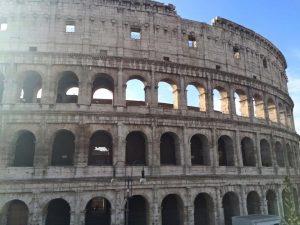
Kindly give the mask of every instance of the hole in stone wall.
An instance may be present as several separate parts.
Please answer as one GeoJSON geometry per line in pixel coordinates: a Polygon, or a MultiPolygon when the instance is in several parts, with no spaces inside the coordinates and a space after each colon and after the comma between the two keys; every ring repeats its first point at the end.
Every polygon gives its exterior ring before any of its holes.
{"type": "Polygon", "coordinates": [[[225,135],[224,135],[220,137],[218,141],[218,150],[219,166],[234,166],[234,157],[233,144],[232,140],[229,136],[225,135]]]}
{"type": "Polygon", "coordinates": [[[160,143],[160,159],[161,165],[179,165],[179,148],[178,139],[175,134],[168,132],[169,133],[165,133],[161,136],[160,143]]]}
{"type": "Polygon", "coordinates": [[[78,99],[79,91],[78,84],[79,86],[79,81],[77,77],[73,72],[69,71],[66,71],[61,74],[61,77],[58,83],[57,94],[57,98],[56,102],[59,103],[77,103],[78,99]]]}
{"type": "Polygon", "coordinates": [[[261,214],[260,205],[260,197],[257,192],[253,191],[251,191],[247,196],[247,207],[248,215],[259,214],[261,214]]]}
{"type": "Polygon", "coordinates": [[[111,206],[110,202],[106,199],[101,197],[96,197],[89,201],[85,209],[85,225],[98,225],[99,223],[99,221],[101,221],[101,225],[110,225],[111,223],[111,206]]]}
{"type": "Polygon", "coordinates": [[[113,103],[114,89],[114,82],[112,78],[108,75],[104,74],[97,74],[93,82],[92,93],[92,104],[111,104],[113,103]]]}
{"type": "Polygon", "coordinates": [[[192,165],[206,165],[206,166],[210,165],[210,161],[209,152],[208,142],[207,138],[203,135],[199,135],[197,134],[192,137],[190,142],[191,154],[191,159],[192,165]]]}
{"type": "Polygon", "coordinates": [[[142,132],[136,131],[134,131],[127,135],[126,140],[126,164],[129,165],[134,165],[132,164],[139,165],[145,165],[146,163],[146,140],[145,136],[142,132]]]}
{"type": "Polygon", "coordinates": [[[46,218],[45,225],[49,225],[58,224],[70,225],[70,207],[68,203],[65,200],[61,199],[54,199],[49,202],[47,209],[47,214],[46,218]]]}
{"type": "Polygon", "coordinates": [[[38,102],[40,101],[40,97],[38,95],[39,90],[41,90],[42,84],[42,79],[40,75],[36,72],[32,71],[29,71],[25,73],[20,96],[20,101],[24,103],[31,103],[38,102]]]}
{"type": "Polygon", "coordinates": [[[169,109],[178,109],[178,96],[179,94],[177,89],[177,85],[175,85],[172,81],[168,80],[163,80],[158,83],[158,105],[169,109]]]}
{"type": "Polygon", "coordinates": [[[234,216],[238,216],[240,215],[239,202],[238,196],[234,193],[233,192],[229,192],[225,194],[222,201],[222,204],[224,212],[224,219],[225,225],[232,225],[232,217],[234,216]]]}
{"type": "Polygon", "coordinates": [[[27,131],[21,131],[18,136],[15,147],[15,154],[13,166],[20,167],[32,167],[33,165],[35,149],[35,137],[31,132],[27,131]]]}
{"type": "Polygon", "coordinates": [[[242,153],[243,163],[244,166],[248,166],[255,167],[256,165],[256,160],[255,155],[254,144],[252,140],[250,138],[246,137],[242,139],[241,144],[241,149],[242,153]]]}
{"type": "Polygon", "coordinates": [[[183,207],[183,203],[179,196],[172,194],[165,197],[162,202],[161,207],[162,212],[161,213],[162,225],[183,225],[183,219],[184,217],[183,212],[184,208],[183,207]]]}
{"type": "Polygon", "coordinates": [[[261,156],[262,166],[267,167],[271,167],[272,165],[272,161],[270,149],[270,146],[267,140],[263,139],[260,142],[260,148],[261,156]]]}
{"type": "Polygon", "coordinates": [[[142,81],[140,77],[134,77],[137,79],[131,79],[127,81],[126,86],[126,102],[127,106],[141,106],[146,105],[145,98],[145,85],[143,81],[142,81]]]}

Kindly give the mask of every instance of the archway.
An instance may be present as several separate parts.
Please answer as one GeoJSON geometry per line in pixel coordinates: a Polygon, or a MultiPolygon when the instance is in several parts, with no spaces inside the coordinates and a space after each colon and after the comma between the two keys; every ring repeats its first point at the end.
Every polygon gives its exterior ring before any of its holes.
{"type": "Polygon", "coordinates": [[[70,71],[66,71],[61,74],[61,77],[58,83],[57,92],[57,98],[56,102],[59,103],[76,103],[78,102],[79,88],[78,89],[79,82],[78,78],[75,73],[74,73],[70,71]]]}
{"type": "Polygon", "coordinates": [[[220,87],[215,87],[215,89],[213,91],[213,102],[214,110],[220,112],[224,113],[225,114],[229,114],[229,103],[228,94],[226,90],[224,88],[220,87]]]}
{"type": "Polygon", "coordinates": [[[96,197],[89,201],[86,207],[85,214],[85,225],[110,225],[111,223],[111,207],[110,203],[107,199],[100,197],[96,197]]]}
{"type": "Polygon", "coordinates": [[[256,165],[255,153],[254,148],[254,144],[252,140],[250,138],[246,137],[242,139],[241,144],[241,149],[242,153],[243,163],[244,166],[248,166],[255,167],[256,165]]]}
{"type": "Polygon", "coordinates": [[[15,149],[15,154],[14,159],[13,166],[18,167],[31,167],[33,166],[35,150],[35,144],[36,140],[34,134],[29,131],[20,131],[18,135],[16,142],[15,149]]]}
{"type": "Polygon", "coordinates": [[[5,222],[5,225],[26,225],[28,224],[29,212],[27,205],[22,201],[20,200],[12,200],[5,205],[3,211],[4,209],[5,218],[1,221],[5,222]]]}
{"type": "Polygon", "coordinates": [[[187,96],[187,105],[188,109],[192,109],[198,111],[206,111],[206,99],[205,88],[201,85],[194,83],[190,83],[192,84],[187,85],[186,90],[187,96]]]}
{"type": "Polygon", "coordinates": [[[141,106],[146,105],[145,98],[145,85],[141,78],[139,77],[134,77],[126,82],[126,105],[129,106],[141,106]]]}
{"type": "Polygon", "coordinates": [[[129,133],[126,138],[126,164],[129,165],[133,165],[136,161],[140,166],[141,164],[145,165],[146,163],[146,139],[145,135],[142,132],[136,131],[129,133]]]}
{"type": "Polygon", "coordinates": [[[225,225],[232,225],[232,217],[234,216],[238,216],[240,215],[239,200],[237,195],[233,192],[227,192],[223,197],[222,203],[224,212],[224,217],[225,225]]]}
{"type": "Polygon", "coordinates": [[[49,202],[47,209],[47,213],[45,225],[70,225],[70,207],[68,203],[65,200],[61,199],[54,199],[49,202]]]}
{"type": "Polygon", "coordinates": [[[269,215],[278,215],[278,209],[276,193],[272,190],[268,190],[266,194],[266,196],[268,212],[269,215]]]}
{"type": "Polygon", "coordinates": [[[211,197],[208,194],[204,193],[200,193],[196,198],[194,202],[194,225],[214,225],[215,223],[214,214],[214,210],[213,201],[211,197]]]}
{"type": "Polygon", "coordinates": [[[232,140],[229,136],[225,135],[224,135],[220,137],[218,141],[218,152],[219,162],[219,166],[234,166],[234,157],[233,144],[232,140]]]}
{"type": "Polygon", "coordinates": [[[178,195],[172,194],[170,194],[163,199],[161,207],[162,213],[161,211],[162,225],[183,225],[184,221],[183,212],[183,203],[181,199],[178,195]]]}
{"type": "Polygon", "coordinates": [[[247,97],[246,93],[242,90],[237,89],[235,93],[235,102],[236,114],[240,116],[246,117],[250,117],[249,116],[248,97],[247,97]]]}
{"type": "MultiPolygon", "coordinates": [[[[125,219],[127,219],[128,219],[128,224],[129,225],[148,225],[148,211],[149,209],[147,201],[145,198],[139,195],[135,195],[137,196],[132,196],[129,200],[129,205],[128,210],[129,210],[128,214],[128,218],[127,218],[126,211],[125,212],[125,219]]],[[[125,206],[127,210],[127,202],[125,206]]]]}
{"type": "Polygon", "coordinates": [[[271,167],[272,165],[272,161],[270,149],[270,146],[267,140],[263,139],[260,142],[260,150],[261,156],[262,166],[267,167],[271,167]]]}
{"type": "Polygon", "coordinates": [[[179,159],[178,138],[174,133],[169,132],[162,134],[160,141],[160,159],[161,165],[179,165],[180,163],[179,159]]]}
{"type": "Polygon", "coordinates": [[[247,207],[248,215],[257,214],[261,214],[260,203],[260,197],[257,192],[253,191],[251,191],[247,196],[247,207]]]}
{"type": "Polygon", "coordinates": [[[42,80],[41,75],[34,71],[29,71],[25,73],[24,79],[22,85],[21,94],[20,96],[21,102],[26,103],[30,103],[39,102],[40,98],[40,96],[38,96],[38,91],[41,90],[42,84],[42,80]]]}
{"type": "Polygon", "coordinates": [[[276,156],[277,164],[279,167],[285,167],[284,154],[282,146],[280,142],[276,142],[275,147],[275,152],[276,156]]]}
{"type": "Polygon", "coordinates": [[[114,82],[112,78],[108,75],[104,74],[97,74],[96,77],[93,82],[92,91],[92,104],[112,104],[114,93],[114,82]]]}
{"type": "Polygon", "coordinates": [[[158,102],[159,106],[161,106],[165,108],[176,109],[178,109],[178,95],[179,95],[178,91],[177,86],[173,81],[167,80],[163,80],[158,83],[158,102]]]}
{"type": "Polygon", "coordinates": [[[209,149],[208,145],[208,141],[206,137],[207,136],[197,134],[192,137],[190,141],[191,157],[192,166],[193,165],[206,165],[206,166],[210,165],[209,149]]]}
{"type": "Polygon", "coordinates": [[[261,96],[257,94],[256,93],[253,97],[253,103],[254,111],[254,115],[256,118],[263,119],[265,118],[265,113],[264,104],[263,100],[261,96]]]}

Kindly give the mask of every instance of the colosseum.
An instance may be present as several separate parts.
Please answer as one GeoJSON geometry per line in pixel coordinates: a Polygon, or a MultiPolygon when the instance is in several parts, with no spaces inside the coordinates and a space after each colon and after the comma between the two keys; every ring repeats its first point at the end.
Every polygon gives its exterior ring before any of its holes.
{"type": "Polygon", "coordinates": [[[231,217],[236,215],[267,214],[284,216],[283,195],[283,178],[288,175],[292,181],[296,208],[299,212],[298,194],[300,190],[299,169],[299,137],[295,130],[293,118],[293,102],[288,93],[286,72],[287,64],[283,55],[272,43],[252,30],[220,17],[213,19],[211,25],[182,18],[177,14],[175,6],[148,0],[0,0],[0,9],[0,220],[2,225],[232,225],[231,217]]]}

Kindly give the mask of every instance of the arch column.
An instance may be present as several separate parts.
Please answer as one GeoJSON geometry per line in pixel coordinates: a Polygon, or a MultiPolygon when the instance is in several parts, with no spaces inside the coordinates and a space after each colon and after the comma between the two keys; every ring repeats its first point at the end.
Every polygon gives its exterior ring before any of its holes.
{"type": "Polygon", "coordinates": [[[151,94],[151,86],[149,85],[145,85],[144,89],[145,95],[145,102],[147,106],[151,106],[152,104],[152,99],[153,101],[151,94]]]}
{"type": "Polygon", "coordinates": [[[210,78],[208,78],[207,89],[205,95],[206,93],[206,111],[207,111],[209,115],[213,115],[212,114],[214,111],[213,93],[212,82],[210,78]]]}
{"type": "Polygon", "coordinates": [[[221,191],[217,189],[216,190],[216,207],[217,215],[216,220],[218,223],[216,224],[223,225],[225,224],[224,215],[223,201],[223,196],[222,198],[221,191]]]}
{"type": "Polygon", "coordinates": [[[17,70],[16,65],[13,63],[8,66],[6,74],[2,74],[4,75],[4,89],[2,99],[2,103],[5,104],[12,104],[17,103],[17,101],[20,96],[20,91],[18,87],[20,86],[20,80],[19,82],[16,76],[17,72],[17,70]]]}
{"type": "Polygon", "coordinates": [[[178,105],[178,109],[179,109],[183,112],[185,112],[187,109],[187,91],[185,85],[184,77],[182,76],[180,77],[179,90],[180,90],[178,94],[178,101],[179,99],[178,105]]]}
{"type": "Polygon", "coordinates": [[[240,136],[240,132],[239,130],[235,130],[235,142],[236,150],[234,159],[235,161],[235,166],[242,167],[243,167],[243,161],[241,151],[240,136]]]}
{"type": "Polygon", "coordinates": [[[268,215],[268,204],[266,196],[267,193],[266,192],[262,187],[261,189],[261,197],[262,195],[261,202],[261,210],[262,214],[268,215]]]}
{"type": "Polygon", "coordinates": [[[148,224],[151,225],[161,225],[161,208],[160,204],[158,200],[158,196],[157,196],[158,191],[156,187],[154,187],[152,191],[153,199],[153,203],[152,201],[153,207],[152,206],[153,211],[152,220],[152,224],[148,224]]]}
{"type": "Polygon", "coordinates": [[[125,107],[126,105],[126,98],[125,100],[126,92],[126,83],[124,86],[123,81],[123,76],[124,76],[122,67],[120,67],[117,73],[117,79],[118,77],[117,83],[114,89],[114,98],[113,102],[114,106],[119,107],[125,107]]]}
{"type": "Polygon", "coordinates": [[[80,124],[76,131],[75,137],[77,137],[75,140],[75,146],[74,161],[74,165],[81,167],[83,167],[87,165],[88,163],[89,145],[89,139],[87,130],[88,126],[89,125],[81,124],[80,124]]]}
{"type": "Polygon", "coordinates": [[[158,105],[158,84],[156,84],[155,77],[155,67],[156,66],[152,65],[151,76],[151,83],[150,90],[151,100],[150,107],[152,108],[156,108],[158,105]]]}
{"type": "Polygon", "coordinates": [[[43,224],[43,209],[42,209],[40,204],[38,195],[34,193],[31,204],[27,207],[29,207],[29,216],[28,221],[29,225],[38,225],[43,224]]]}
{"type": "Polygon", "coordinates": [[[51,66],[47,66],[46,76],[42,78],[42,90],[41,103],[44,104],[54,104],[55,102],[55,100],[54,95],[55,95],[54,88],[54,84],[52,83],[55,83],[53,79],[54,79],[52,72],[51,66]]]}
{"type": "Polygon", "coordinates": [[[232,117],[236,116],[236,112],[235,101],[234,91],[231,85],[229,86],[228,95],[228,99],[227,101],[229,105],[228,106],[228,111],[230,116],[232,117]]]}
{"type": "Polygon", "coordinates": [[[243,215],[248,215],[247,208],[247,196],[245,192],[245,187],[246,186],[242,185],[240,187],[240,193],[238,193],[240,204],[240,214],[243,215]]]}
{"type": "Polygon", "coordinates": [[[187,201],[188,199],[187,204],[184,208],[185,209],[184,216],[185,225],[194,225],[194,199],[192,199],[191,194],[191,188],[187,188],[186,191],[187,201]]]}
{"type": "Polygon", "coordinates": [[[253,122],[255,116],[254,109],[253,100],[253,96],[252,89],[247,89],[248,91],[247,95],[248,105],[248,109],[250,121],[253,122]]]}
{"type": "Polygon", "coordinates": [[[92,84],[89,82],[88,77],[89,72],[87,68],[85,66],[82,71],[82,74],[81,79],[78,86],[79,88],[78,104],[85,105],[91,105],[91,94],[92,84]]]}
{"type": "Polygon", "coordinates": [[[191,167],[191,150],[189,144],[189,137],[187,135],[186,127],[183,127],[182,129],[182,133],[183,141],[181,141],[179,142],[183,144],[181,144],[180,149],[181,154],[184,158],[184,160],[181,160],[182,164],[180,165],[184,165],[186,167],[191,167]]]}
{"type": "Polygon", "coordinates": [[[256,132],[255,140],[256,144],[256,153],[257,155],[256,159],[257,157],[256,163],[259,168],[263,167],[262,166],[261,152],[260,145],[260,136],[259,132],[256,132]]]}
{"type": "Polygon", "coordinates": [[[213,144],[210,146],[214,146],[212,148],[212,150],[210,154],[211,162],[212,162],[212,166],[215,168],[219,166],[218,161],[218,141],[216,133],[216,128],[212,128],[212,140],[211,140],[213,144]]]}

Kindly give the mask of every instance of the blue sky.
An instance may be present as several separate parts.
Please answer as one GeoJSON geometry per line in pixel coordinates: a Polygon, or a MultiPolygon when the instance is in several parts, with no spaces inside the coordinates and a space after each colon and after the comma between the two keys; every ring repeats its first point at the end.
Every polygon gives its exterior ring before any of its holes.
{"type": "Polygon", "coordinates": [[[250,29],[251,29],[265,37],[278,47],[285,56],[288,64],[287,72],[289,79],[288,85],[290,94],[295,103],[294,112],[295,123],[297,132],[300,134],[300,0],[208,0],[160,0],[160,2],[172,4],[176,6],[177,13],[183,18],[204,22],[209,24],[214,17],[219,16],[233,21],[250,29]]]}

